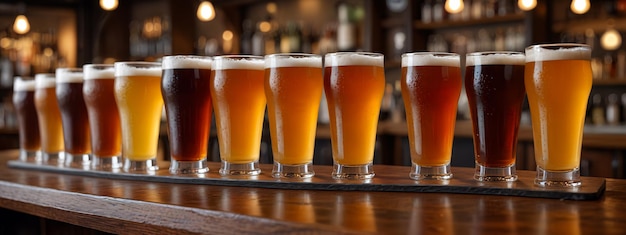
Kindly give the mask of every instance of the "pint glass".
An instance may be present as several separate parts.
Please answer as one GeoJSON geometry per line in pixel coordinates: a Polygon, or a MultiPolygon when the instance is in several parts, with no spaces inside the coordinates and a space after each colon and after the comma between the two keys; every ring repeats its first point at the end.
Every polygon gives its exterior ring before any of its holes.
{"type": "Polygon", "coordinates": [[[147,62],[115,62],[115,98],[120,114],[122,137],[122,152],[124,159],[123,169],[125,172],[148,173],[152,173],[158,169],[156,160],[157,154],[159,132],[163,102],[161,94],[161,63],[147,62]]]}
{"type": "Polygon", "coordinates": [[[192,56],[165,56],[162,62],[163,74],[161,84],[161,90],[165,107],[170,145],[171,162],[169,170],[171,174],[202,174],[208,172],[207,161],[207,149],[211,118],[211,99],[209,89],[212,57],[192,56]]]}
{"type": "Polygon", "coordinates": [[[55,92],[56,87],[55,74],[49,73],[51,74],[36,74],[35,78],[36,82],[35,99],[35,106],[37,110],[38,120],[40,130],[42,157],[42,162],[54,165],[63,165],[65,157],[64,150],[64,145],[63,130],[60,111],[55,92]]]}
{"type": "Polygon", "coordinates": [[[569,187],[581,185],[579,167],[584,123],[588,98],[592,85],[592,75],[590,59],[591,55],[591,49],[588,45],[576,44],[545,44],[526,47],[525,84],[531,113],[537,171],[535,183],[540,186],[556,186],[569,187]]]}
{"type": "Polygon", "coordinates": [[[515,181],[517,177],[515,168],[517,139],[523,102],[525,97],[524,78],[524,68],[525,58],[522,52],[497,52],[483,52],[471,53],[466,56],[465,87],[467,94],[473,128],[473,136],[475,159],[475,171],[474,178],[479,181],[515,181]]]}
{"type": "Polygon", "coordinates": [[[264,87],[267,103],[274,164],[272,176],[277,178],[287,177],[311,178],[314,174],[312,164],[316,132],[318,111],[323,88],[322,65],[321,56],[309,54],[273,54],[265,57],[265,72],[264,87]]]}
{"type": "Polygon", "coordinates": [[[258,164],[266,102],[264,87],[264,58],[259,56],[220,56],[214,58],[213,67],[213,74],[210,87],[215,115],[220,150],[221,164],[220,175],[257,175],[261,173],[258,164]]]}
{"type": "Polygon", "coordinates": [[[17,77],[14,83],[13,103],[16,111],[19,129],[19,141],[20,149],[19,160],[27,162],[41,162],[41,155],[40,151],[41,147],[40,134],[34,97],[35,89],[35,82],[32,78],[28,79],[17,77]]]}
{"type": "Polygon", "coordinates": [[[412,166],[409,177],[416,180],[427,179],[448,179],[452,177],[450,166],[458,101],[462,85],[460,67],[460,55],[452,53],[441,53],[419,52],[402,54],[401,83],[401,89],[407,118],[409,143],[412,166]]]}
{"type": "Polygon", "coordinates": [[[115,170],[122,168],[121,143],[121,136],[120,117],[115,98],[114,92],[115,72],[114,65],[96,64],[83,65],[84,75],[83,95],[88,113],[91,133],[92,159],[91,165],[93,169],[104,170],[115,170]]]}
{"type": "Polygon", "coordinates": [[[65,165],[79,167],[88,168],[90,164],[91,145],[90,140],[89,120],[83,96],[83,72],[82,68],[58,68],[56,71],[56,94],[62,118],[65,148],[65,165]]]}
{"type": "Polygon", "coordinates": [[[379,113],[385,87],[384,58],[382,54],[353,52],[340,52],[325,55],[324,88],[327,101],[330,121],[332,154],[334,163],[332,177],[336,179],[369,179],[374,176],[373,161],[379,113]]]}

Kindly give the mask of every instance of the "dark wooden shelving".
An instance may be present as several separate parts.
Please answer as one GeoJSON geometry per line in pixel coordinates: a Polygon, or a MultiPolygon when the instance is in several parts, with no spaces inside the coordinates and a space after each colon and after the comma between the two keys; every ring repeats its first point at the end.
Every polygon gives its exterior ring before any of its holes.
{"type": "Polygon", "coordinates": [[[593,85],[596,86],[626,86],[626,78],[616,78],[614,79],[599,79],[593,80],[593,85]]]}
{"type": "Polygon", "coordinates": [[[424,23],[417,19],[414,23],[414,28],[420,30],[450,29],[455,28],[463,27],[474,26],[480,25],[481,27],[495,24],[510,23],[516,22],[523,21],[526,17],[524,13],[515,13],[517,14],[512,14],[500,16],[496,16],[488,18],[475,19],[467,20],[448,20],[437,22],[428,23],[424,23]]]}

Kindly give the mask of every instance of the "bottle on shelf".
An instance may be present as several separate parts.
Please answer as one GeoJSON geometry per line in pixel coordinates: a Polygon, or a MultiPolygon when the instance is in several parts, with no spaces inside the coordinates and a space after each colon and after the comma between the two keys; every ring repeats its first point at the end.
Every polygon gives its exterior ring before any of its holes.
{"type": "Polygon", "coordinates": [[[609,125],[618,125],[620,122],[620,107],[617,94],[613,93],[609,94],[607,98],[606,115],[606,123],[609,125]]]}
{"type": "Polygon", "coordinates": [[[600,94],[595,94],[593,95],[592,96],[592,108],[591,112],[592,124],[600,126],[605,124],[605,112],[602,100],[602,95],[600,94]]]}

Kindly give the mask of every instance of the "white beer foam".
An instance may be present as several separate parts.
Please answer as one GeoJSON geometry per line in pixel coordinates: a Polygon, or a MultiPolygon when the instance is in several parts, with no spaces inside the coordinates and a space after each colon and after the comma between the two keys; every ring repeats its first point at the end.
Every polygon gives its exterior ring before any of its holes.
{"type": "Polygon", "coordinates": [[[334,53],[332,54],[327,54],[325,57],[325,67],[350,66],[358,65],[363,66],[371,66],[384,67],[384,58],[381,56],[377,56],[375,57],[370,54],[348,53],[334,53]]]}
{"type": "Polygon", "coordinates": [[[26,80],[20,77],[16,77],[15,81],[14,82],[14,91],[31,91],[35,90],[36,85],[36,81],[31,79],[32,80],[26,80]]]}
{"type": "Polygon", "coordinates": [[[56,81],[55,74],[49,73],[46,73],[42,74],[36,74],[35,77],[36,84],[36,88],[47,88],[56,87],[56,81]]]}
{"type": "Polygon", "coordinates": [[[163,57],[162,64],[162,69],[177,69],[182,68],[203,69],[211,69],[212,61],[211,57],[193,56],[167,56],[163,57]]]}
{"type": "Polygon", "coordinates": [[[135,66],[127,64],[124,62],[117,62],[114,64],[115,68],[115,77],[122,76],[140,76],[161,77],[162,71],[161,66],[147,67],[153,65],[159,65],[159,63],[147,62],[133,62],[144,66],[135,66]]]}
{"type": "Polygon", "coordinates": [[[322,67],[322,62],[321,57],[317,56],[307,57],[302,57],[295,55],[297,56],[279,57],[281,56],[276,57],[272,56],[265,57],[265,68],[288,67],[322,67]]]}
{"type": "Polygon", "coordinates": [[[243,57],[223,57],[219,58],[216,58],[213,62],[212,66],[214,70],[240,69],[253,70],[264,70],[265,60],[260,57],[258,57],[262,59],[257,59],[253,57],[249,58],[243,57]]]}
{"type": "Polygon", "coordinates": [[[466,57],[466,66],[473,66],[477,64],[484,65],[525,65],[525,55],[520,53],[518,54],[514,54],[500,53],[494,52],[494,54],[468,55],[466,57]]]}
{"type": "MultiPolygon", "coordinates": [[[[89,65],[84,65],[83,68],[84,74],[84,78],[85,80],[96,79],[114,79],[115,75],[115,68],[112,66],[108,67],[104,67],[94,68],[91,64],[89,65]]],[[[100,66],[102,65],[92,64],[96,66],[100,66]]]]}
{"type": "Polygon", "coordinates": [[[564,48],[555,50],[544,48],[538,46],[534,46],[526,49],[526,62],[540,61],[561,60],[589,60],[591,57],[591,50],[587,47],[564,48]]]}
{"type": "Polygon", "coordinates": [[[82,69],[72,68],[57,68],[56,71],[56,79],[57,83],[82,83],[83,81],[83,73],[82,69]]]}
{"type": "Polygon", "coordinates": [[[456,67],[460,67],[460,58],[457,56],[438,56],[434,54],[410,54],[406,56],[402,56],[402,67],[421,66],[439,66],[456,67]]]}

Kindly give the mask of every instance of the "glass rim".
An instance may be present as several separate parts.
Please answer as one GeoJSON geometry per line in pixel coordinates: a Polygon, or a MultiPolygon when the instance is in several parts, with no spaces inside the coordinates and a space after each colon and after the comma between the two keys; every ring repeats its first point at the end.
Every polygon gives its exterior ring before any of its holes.
{"type": "Polygon", "coordinates": [[[372,52],[361,51],[363,52],[357,51],[338,51],[340,52],[336,52],[326,53],[325,56],[347,55],[354,55],[354,54],[358,55],[362,55],[374,57],[384,57],[384,53],[372,52]]]}
{"type": "Polygon", "coordinates": [[[465,57],[476,56],[497,55],[525,55],[525,53],[524,52],[516,51],[505,51],[507,50],[499,51],[496,50],[492,51],[484,51],[467,53],[465,57]]]}
{"type": "Polygon", "coordinates": [[[580,43],[548,43],[546,44],[537,44],[531,45],[525,48],[525,50],[532,50],[537,48],[541,48],[551,50],[566,48],[573,48],[578,47],[585,48],[590,50],[591,46],[586,44],[580,43]]]}
{"type": "Polygon", "coordinates": [[[114,64],[84,64],[83,67],[83,71],[87,69],[91,69],[104,68],[104,69],[109,68],[114,68],[114,64]]]}
{"type": "Polygon", "coordinates": [[[287,57],[306,58],[322,57],[322,56],[318,54],[304,53],[275,53],[273,54],[265,55],[264,58],[270,58],[287,57]]]}
{"type": "Polygon", "coordinates": [[[215,56],[214,55],[213,60],[225,59],[242,58],[264,59],[264,56],[256,55],[251,55],[245,54],[243,55],[225,55],[215,56]]]}
{"type": "Polygon", "coordinates": [[[152,65],[158,65],[160,68],[161,64],[160,62],[136,61],[122,61],[120,62],[115,62],[114,65],[121,65],[134,66],[132,65],[138,66],[142,66],[142,68],[147,67],[152,67],[152,65]]]}
{"type": "Polygon", "coordinates": [[[425,51],[421,52],[407,52],[402,54],[401,57],[418,56],[430,55],[437,56],[445,57],[452,56],[459,56],[460,58],[460,54],[451,52],[430,52],[425,51]]]}
{"type": "Polygon", "coordinates": [[[83,72],[83,68],[81,67],[60,67],[62,68],[57,68],[55,69],[55,73],[58,73],[59,71],[63,72],[74,73],[81,73],[83,72]]]}

